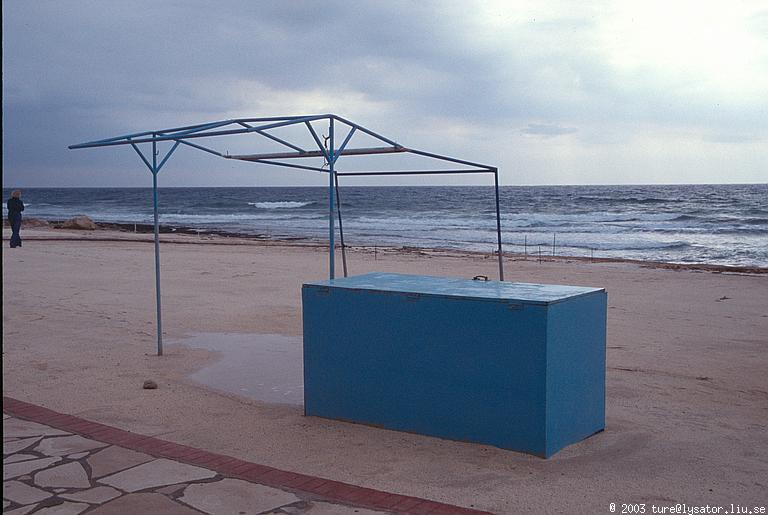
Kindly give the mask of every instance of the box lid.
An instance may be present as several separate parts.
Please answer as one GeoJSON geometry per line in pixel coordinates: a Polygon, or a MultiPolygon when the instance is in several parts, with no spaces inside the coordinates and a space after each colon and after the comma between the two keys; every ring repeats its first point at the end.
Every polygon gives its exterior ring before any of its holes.
{"type": "Polygon", "coordinates": [[[551,304],[579,296],[601,292],[605,292],[603,288],[491,281],[481,281],[447,277],[438,277],[375,272],[367,274],[303,284],[304,289],[315,287],[402,293],[459,298],[468,298],[484,300],[507,301],[536,304],[551,304]]]}

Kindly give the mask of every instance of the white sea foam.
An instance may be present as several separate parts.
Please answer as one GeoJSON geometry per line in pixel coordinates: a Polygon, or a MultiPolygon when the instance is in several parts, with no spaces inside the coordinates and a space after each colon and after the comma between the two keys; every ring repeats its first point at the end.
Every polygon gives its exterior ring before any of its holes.
{"type": "Polygon", "coordinates": [[[302,207],[307,206],[314,203],[311,201],[306,202],[294,201],[277,201],[275,202],[248,202],[248,205],[254,206],[261,209],[283,209],[298,208],[302,207]]]}

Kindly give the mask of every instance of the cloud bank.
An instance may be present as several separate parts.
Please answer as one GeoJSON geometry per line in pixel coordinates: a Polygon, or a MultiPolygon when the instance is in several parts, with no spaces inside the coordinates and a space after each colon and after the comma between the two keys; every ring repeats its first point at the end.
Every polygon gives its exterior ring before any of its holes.
{"type": "MultiPolygon", "coordinates": [[[[66,150],[68,144],[141,130],[234,117],[335,112],[414,147],[499,165],[504,184],[698,182],[766,182],[768,155],[768,29],[768,11],[745,4],[678,2],[674,3],[556,2],[391,2],[171,1],[162,2],[14,1],[3,2],[3,144],[4,186],[146,185],[148,175],[130,149],[66,150]]],[[[163,172],[162,185],[227,185],[322,184],[322,178],[263,169],[244,163],[231,163],[188,151],[178,153],[163,172]]]]}

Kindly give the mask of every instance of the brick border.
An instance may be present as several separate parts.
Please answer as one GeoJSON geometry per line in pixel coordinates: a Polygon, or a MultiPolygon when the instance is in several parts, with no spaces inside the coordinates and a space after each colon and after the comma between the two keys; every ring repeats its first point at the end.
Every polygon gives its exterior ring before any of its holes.
{"type": "Polygon", "coordinates": [[[206,468],[227,476],[282,489],[298,491],[319,497],[325,500],[359,507],[411,515],[491,515],[487,512],[445,504],[415,497],[400,495],[313,476],[286,471],[191,447],[93,422],[74,416],[61,413],[33,404],[3,396],[3,411],[12,416],[39,423],[96,440],[152,455],[206,468]]]}

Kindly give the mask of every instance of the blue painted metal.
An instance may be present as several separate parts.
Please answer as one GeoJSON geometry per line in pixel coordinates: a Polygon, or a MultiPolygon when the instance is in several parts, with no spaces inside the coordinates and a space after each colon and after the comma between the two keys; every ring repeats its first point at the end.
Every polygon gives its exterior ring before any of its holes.
{"type": "Polygon", "coordinates": [[[152,143],[152,152],[153,158],[152,165],[153,189],[154,238],[155,262],[156,303],[157,331],[157,356],[163,355],[162,329],[161,289],[160,272],[159,243],[159,224],[158,201],[157,178],[159,170],[157,163],[157,144],[154,140],[152,143]]]}
{"type": "Polygon", "coordinates": [[[326,154],[329,167],[329,277],[332,281],[335,277],[335,244],[334,239],[335,233],[334,222],[335,212],[334,214],[335,200],[334,192],[335,178],[335,165],[336,159],[334,147],[334,122],[331,118],[329,121],[329,140],[330,146],[326,154]]]}
{"type": "Polygon", "coordinates": [[[305,170],[314,171],[324,173],[329,172],[323,168],[301,165],[270,160],[250,157],[246,158],[243,158],[235,156],[224,156],[225,158],[232,159],[236,159],[246,161],[277,166],[305,170]]]}
{"type": "Polygon", "coordinates": [[[334,160],[335,161],[343,154],[345,150],[347,145],[357,129],[356,127],[352,127],[349,131],[346,137],[340,146],[338,150],[335,155],[334,160]]]}
{"type": "Polygon", "coordinates": [[[343,118],[336,115],[332,115],[335,119],[351,127],[354,127],[363,132],[381,141],[396,147],[401,147],[398,143],[375,132],[360,125],[343,118]]]}
{"type": "MultiPolygon", "coordinates": [[[[157,189],[157,175],[180,144],[224,158],[245,160],[263,164],[329,173],[329,278],[335,279],[334,252],[334,191],[338,189],[338,176],[450,174],[494,173],[496,186],[498,249],[500,278],[503,279],[500,225],[500,214],[498,204],[498,173],[496,168],[490,166],[404,147],[396,142],[360,125],[333,114],[230,119],[152,131],[145,131],[72,145],[68,149],[77,149],[124,145],[131,145],[153,175],[153,204],[155,227],[155,251],[158,335],[158,354],[162,354],[162,326],[160,302],[159,232],[157,189]],[[407,152],[442,161],[464,165],[474,168],[450,170],[425,170],[382,172],[338,172],[335,162],[343,155],[364,155],[407,152]],[[215,137],[249,133],[258,134],[297,151],[297,153],[289,153],[266,155],[231,156],[199,144],[192,143],[189,139],[215,137]],[[300,146],[268,133],[267,130],[305,123],[320,152],[305,150],[300,146]],[[346,148],[357,131],[364,133],[390,146],[375,148],[346,148]],[[327,151],[310,122],[328,119],[331,147],[327,151]],[[316,156],[323,156],[329,168],[306,166],[278,160],[316,156]],[[344,124],[351,129],[337,150],[334,144],[334,122],[344,124]],[[172,147],[158,165],[157,160],[157,143],[161,141],[174,141],[172,147]],[[138,147],[143,143],[151,143],[153,155],[151,164],[138,147]],[[234,125],[238,128],[226,128],[234,125]]],[[[345,277],[347,275],[343,236],[341,233],[345,277]]],[[[340,204],[337,200],[336,205],[339,212],[339,227],[342,232],[340,204]]]]}
{"type": "Polygon", "coordinates": [[[343,274],[344,277],[348,277],[348,273],[346,255],[346,249],[344,239],[343,225],[341,211],[341,201],[339,192],[338,173],[334,174],[335,180],[334,189],[335,187],[337,214],[338,218],[340,242],[342,258],[343,274]]]}
{"type": "Polygon", "coordinates": [[[459,174],[492,173],[491,171],[483,169],[463,169],[459,170],[418,170],[396,171],[370,171],[348,172],[337,172],[338,175],[349,176],[383,176],[390,175],[394,176],[401,175],[425,175],[448,174],[459,174]]]}
{"type": "Polygon", "coordinates": [[[330,157],[327,150],[325,148],[315,130],[309,121],[306,121],[305,124],[316,143],[326,162],[330,162],[330,157]]]}
{"type": "Polygon", "coordinates": [[[171,156],[173,153],[178,147],[181,142],[181,141],[177,140],[172,147],[167,153],[160,163],[156,168],[156,171],[159,172],[171,156]]]}
{"type": "Polygon", "coordinates": [[[176,140],[183,144],[214,155],[221,157],[226,157],[222,153],[197,144],[180,139],[181,140],[176,140]]]}
{"type": "Polygon", "coordinates": [[[497,249],[499,269],[499,280],[504,282],[503,260],[503,256],[501,232],[500,200],[499,197],[499,186],[498,171],[494,169],[495,204],[496,210],[497,236],[497,241],[498,249],[497,249]]]}
{"type": "Polygon", "coordinates": [[[474,281],[460,279],[377,273],[305,284],[302,289],[304,338],[305,414],[350,421],[457,440],[482,443],[548,457],[564,447],[605,429],[605,385],[606,292],[600,288],[474,281]]]}

